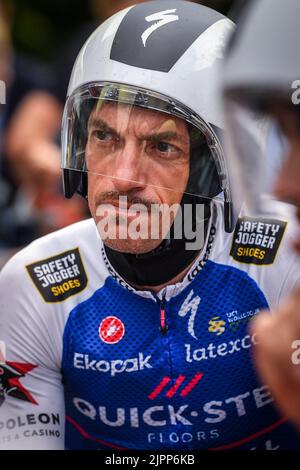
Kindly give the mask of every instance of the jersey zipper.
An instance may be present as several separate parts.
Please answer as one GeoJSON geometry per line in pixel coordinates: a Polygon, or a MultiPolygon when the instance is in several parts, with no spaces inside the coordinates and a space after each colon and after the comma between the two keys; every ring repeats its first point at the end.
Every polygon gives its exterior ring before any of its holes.
{"type": "Polygon", "coordinates": [[[164,335],[165,337],[166,333],[167,335],[168,327],[166,319],[165,303],[165,298],[160,299],[162,300],[158,299],[158,300],[160,308],[160,330],[163,336],[164,335]]]}

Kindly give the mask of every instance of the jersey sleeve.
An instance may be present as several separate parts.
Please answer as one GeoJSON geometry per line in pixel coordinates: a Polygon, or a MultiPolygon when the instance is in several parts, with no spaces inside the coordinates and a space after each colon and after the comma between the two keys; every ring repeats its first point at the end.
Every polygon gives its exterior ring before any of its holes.
{"type": "Polygon", "coordinates": [[[223,243],[224,236],[218,237],[216,247],[213,248],[215,260],[224,264],[229,264],[246,272],[255,281],[266,297],[270,310],[277,310],[282,301],[289,297],[300,284],[300,259],[293,246],[298,237],[298,224],[292,207],[285,203],[276,202],[274,209],[274,216],[269,218],[265,217],[254,218],[242,212],[239,217],[233,234],[228,236],[223,243]]]}
{"type": "Polygon", "coordinates": [[[44,449],[51,450],[64,448],[64,397],[58,346],[63,339],[55,334],[55,316],[51,318],[51,310],[48,305],[37,302],[34,287],[26,271],[26,267],[22,256],[16,255],[4,268],[0,275],[0,449],[44,449]]]}
{"type": "Polygon", "coordinates": [[[272,309],[276,309],[280,306],[281,302],[286,300],[295,290],[300,288],[300,259],[298,254],[293,247],[293,243],[295,242],[297,233],[292,222],[290,228],[288,224],[284,240],[283,240],[277,255],[274,265],[270,266],[270,272],[264,273],[264,283],[271,300],[270,304],[272,309]]]}

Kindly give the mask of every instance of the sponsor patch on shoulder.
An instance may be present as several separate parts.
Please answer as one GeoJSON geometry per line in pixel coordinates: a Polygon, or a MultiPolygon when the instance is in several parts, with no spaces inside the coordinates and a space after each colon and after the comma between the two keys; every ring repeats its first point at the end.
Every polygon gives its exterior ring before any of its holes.
{"type": "Polygon", "coordinates": [[[230,254],[236,261],[243,263],[261,265],[269,265],[273,263],[277,253],[287,225],[287,222],[271,219],[258,219],[247,217],[243,217],[238,219],[233,238],[230,254]]]}
{"type": "Polygon", "coordinates": [[[87,285],[87,277],[78,247],[75,249],[63,252],[52,257],[38,261],[32,264],[25,266],[35,286],[45,301],[49,303],[54,303],[63,301],[72,296],[84,290],[87,285]]]}

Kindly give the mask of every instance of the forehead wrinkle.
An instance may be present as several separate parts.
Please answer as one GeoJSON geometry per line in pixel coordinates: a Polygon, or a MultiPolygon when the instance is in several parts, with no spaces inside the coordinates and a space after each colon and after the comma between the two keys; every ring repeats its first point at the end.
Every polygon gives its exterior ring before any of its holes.
{"type": "Polygon", "coordinates": [[[89,118],[88,127],[89,128],[93,127],[98,128],[105,128],[111,130],[113,130],[109,124],[102,119],[98,117],[94,117],[92,116],[89,118]]]}
{"type": "Polygon", "coordinates": [[[99,110],[94,109],[89,120],[89,125],[96,125],[104,126],[113,131],[119,135],[123,135],[132,127],[134,133],[142,140],[153,140],[157,138],[177,140],[183,143],[189,143],[189,134],[185,122],[178,118],[165,115],[157,110],[151,110],[125,104],[108,103],[99,110]],[[141,122],[141,115],[145,114],[143,118],[141,122]],[[138,125],[139,129],[134,128],[138,125]],[[105,113],[106,109],[109,112],[105,113]],[[136,121],[134,118],[136,115],[136,121]]]}
{"type": "Polygon", "coordinates": [[[124,105],[126,106],[118,106],[117,109],[117,129],[118,134],[122,135],[122,133],[126,131],[129,127],[129,122],[132,109],[132,106],[128,105],[124,105]]]}

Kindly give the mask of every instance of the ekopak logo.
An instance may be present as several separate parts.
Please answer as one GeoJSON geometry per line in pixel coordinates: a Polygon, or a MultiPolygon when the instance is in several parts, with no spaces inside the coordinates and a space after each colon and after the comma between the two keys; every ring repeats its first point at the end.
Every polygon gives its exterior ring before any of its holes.
{"type": "Polygon", "coordinates": [[[119,342],[123,337],[125,333],[125,327],[122,321],[118,318],[114,316],[109,316],[103,319],[99,327],[99,336],[102,341],[108,344],[115,344],[119,342]]]}

